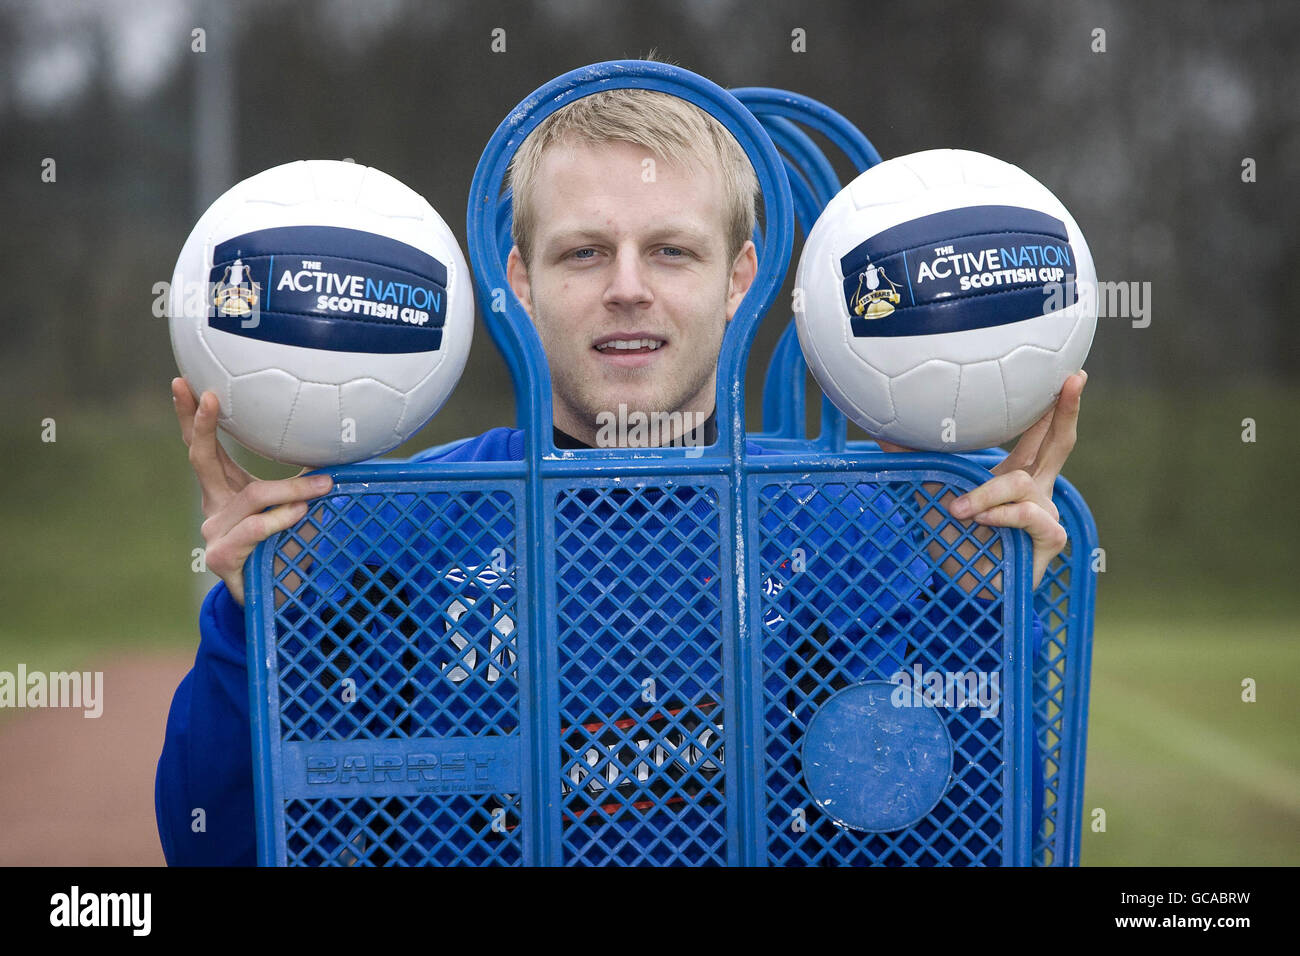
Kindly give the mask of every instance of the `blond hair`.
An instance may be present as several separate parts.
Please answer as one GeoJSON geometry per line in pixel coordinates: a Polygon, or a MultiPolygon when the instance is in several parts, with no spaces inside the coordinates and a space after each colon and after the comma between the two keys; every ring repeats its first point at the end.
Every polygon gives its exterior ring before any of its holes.
{"type": "Polygon", "coordinates": [[[531,264],[536,223],[531,201],[543,153],[552,145],[578,142],[596,145],[618,141],[641,146],[662,159],[683,166],[694,164],[719,169],[724,193],[728,261],[733,260],[755,229],[758,188],[757,176],[744,150],[720,122],[697,106],[671,94],[637,88],[604,90],[573,101],[546,118],[523,142],[510,163],[509,179],[512,190],[512,238],[526,264],[531,264]]]}

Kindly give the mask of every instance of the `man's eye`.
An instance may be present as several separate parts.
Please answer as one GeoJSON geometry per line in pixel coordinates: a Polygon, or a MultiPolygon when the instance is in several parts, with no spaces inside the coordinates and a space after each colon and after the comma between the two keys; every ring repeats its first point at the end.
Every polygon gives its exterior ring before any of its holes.
{"type": "Polygon", "coordinates": [[[590,258],[595,255],[595,250],[590,248],[581,248],[571,253],[569,257],[576,259],[585,260],[590,258]]]}
{"type": "Polygon", "coordinates": [[[679,258],[684,257],[687,255],[686,251],[678,247],[663,247],[660,251],[670,258],[679,258]]]}

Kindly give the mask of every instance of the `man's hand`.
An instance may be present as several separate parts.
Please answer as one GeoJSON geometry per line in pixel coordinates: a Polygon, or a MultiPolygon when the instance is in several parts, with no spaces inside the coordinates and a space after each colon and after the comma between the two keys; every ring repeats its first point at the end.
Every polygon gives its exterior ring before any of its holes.
{"type": "Polygon", "coordinates": [[[244,605],[243,564],[259,542],[297,523],[308,511],[307,501],[330,491],[332,479],[325,475],[266,481],[256,479],[231,459],[217,439],[218,399],[214,392],[205,392],[197,403],[187,382],[182,377],[172,380],[173,399],[183,438],[189,448],[189,460],[199,482],[205,520],[201,528],[205,541],[206,565],[225,582],[235,603],[244,605]]]}
{"type": "MultiPolygon", "coordinates": [[[[1067,542],[1067,533],[1059,521],[1059,512],[1052,500],[1054,484],[1075,444],[1082,392],[1088,373],[1081,371],[1066,380],[1054,406],[1023,434],[1010,454],[991,470],[995,477],[958,498],[949,492],[940,501],[955,519],[968,519],[988,527],[1013,527],[1025,529],[1033,543],[1033,587],[1037,587],[1052,559],[1063,550],[1067,542]]],[[[881,440],[880,447],[887,452],[902,452],[910,450],[881,440]]],[[[984,558],[978,570],[985,574],[990,563],[984,558]]],[[[987,541],[993,532],[976,533],[976,537],[987,541]]],[[[952,564],[951,574],[959,565],[951,557],[946,564],[952,564]]],[[[926,518],[932,527],[939,522],[926,518]]],[[[996,578],[993,585],[1000,587],[1000,581],[996,578]]]]}

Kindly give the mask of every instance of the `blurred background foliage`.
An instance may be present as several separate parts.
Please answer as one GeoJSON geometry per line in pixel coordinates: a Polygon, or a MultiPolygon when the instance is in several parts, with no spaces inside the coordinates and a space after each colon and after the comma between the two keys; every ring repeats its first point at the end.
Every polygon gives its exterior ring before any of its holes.
{"type": "MultiPolygon", "coordinates": [[[[1093,508],[1108,562],[1100,581],[1087,804],[1109,808],[1108,833],[1085,833],[1084,863],[1293,863],[1300,829],[1300,759],[1294,702],[1300,684],[1293,557],[1300,507],[1286,480],[1294,472],[1300,361],[1297,185],[1300,7],[1284,2],[907,3],[651,2],[265,2],[0,0],[0,268],[4,292],[0,384],[0,529],[0,668],[78,666],[121,647],[194,647],[197,594],[191,550],[201,544],[196,496],[167,395],[175,362],[154,302],[198,213],[236,180],[295,158],[351,158],[387,171],[424,194],[464,241],[465,199],[479,153],[507,110],[542,83],[576,66],[650,51],[725,85],[786,87],[825,101],[862,128],[886,157],[944,145],[985,151],[1022,166],[1059,195],[1086,233],[1102,280],[1151,283],[1150,326],[1101,318],[1091,356],[1078,445],[1064,472],[1093,508]],[[1241,678],[1259,680],[1259,703],[1240,703],[1241,678]],[[41,442],[43,419],[56,419],[57,442],[41,442]],[[806,31],[807,53],[791,52],[793,29],[806,31]],[[1244,158],[1255,159],[1258,182],[1242,182],[1244,158]],[[1256,420],[1257,442],[1241,441],[1244,418],[1256,420]],[[506,52],[491,52],[493,29],[505,29],[506,52]],[[192,51],[193,29],[204,28],[206,53],[192,51]],[[1105,29],[1106,52],[1092,52],[1094,29],[1105,29]],[[56,181],[41,181],[44,159],[56,161],[56,181]]],[[[507,373],[481,321],[464,379],[443,412],[398,454],[515,421],[507,373]]],[[[756,338],[746,390],[751,428],[757,431],[762,369],[789,315],[783,298],[756,338]]],[[[255,473],[276,477],[290,470],[243,456],[255,473]]]]}

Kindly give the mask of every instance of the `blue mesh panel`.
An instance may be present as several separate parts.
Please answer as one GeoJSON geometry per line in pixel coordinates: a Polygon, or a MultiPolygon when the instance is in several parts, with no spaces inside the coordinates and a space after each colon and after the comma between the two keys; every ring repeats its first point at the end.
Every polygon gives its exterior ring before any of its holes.
{"type": "Polygon", "coordinates": [[[928,504],[947,488],[928,493],[912,483],[874,484],[837,475],[826,480],[771,483],[758,485],[758,519],[763,530],[762,560],[770,572],[762,590],[764,775],[766,793],[767,861],[775,865],[915,864],[996,865],[1003,859],[1003,774],[1008,756],[1002,714],[984,718],[979,706],[939,708],[955,747],[951,784],[935,809],[915,825],[893,832],[873,833],[848,828],[820,811],[805,785],[800,747],[811,718],[836,691],[867,681],[890,681],[899,672],[978,672],[998,679],[1002,692],[1009,691],[1003,605],[990,573],[981,579],[991,598],[978,600],[948,583],[934,589],[928,548],[935,544],[952,553],[937,532],[952,522],[933,529],[923,521],[915,497],[919,492],[928,504]]]}
{"type": "Polygon", "coordinates": [[[1064,551],[1051,561],[1034,595],[1036,610],[1045,627],[1044,642],[1034,668],[1034,700],[1036,734],[1044,758],[1042,789],[1043,819],[1034,844],[1034,865],[1049,866],[1078,865],[1082,791],[1082,763],[1084,757],[1093,602],[1097,578],[1090,566],[1096,534],[1082,501],[1067,483],[1059,479],[1055,500],[1070,538],[1064,551]]]}
{"type": "Polygon", "coordinates": [[[522,859],[517,801],[512,798],[503,803],[494,797],[457,796],[448,798],[328,799],[288,801],[285,810],[289,866],[325,866],[518,865],[522,859]]]}
{"type": "Polygon", "coordinates": [[[719,495],[714,488],[680,485],[673,487],[584,487],[563,489],[554,500],[563,853],[565,864],[705,864],[726,862],[727,823],[723,774],[723,640],[719,495]]]}
{"type": "Polygon", "coordinates": [[[362,493],[333,495],[317,503],[300,524],[277,539],[272,571],[274,658],[267,680],[280,743],[268,772],[280,779],[284,804],[283,825],[286,862],[308,865],[402,865],[418,863],[521,863],[519,796],[521,618],[514,570],[518,548],[517,491],[507,487],[448,490],[445,484],[412,492],[409,485],[362,493]]]}
{"type": "MultiPolygon", "coordinates": [[[[734,535],[729,475],[547,480],[545,567],[527,566],[519,488],[430,480],[340,485],[261,559],[258,592],[279,598],[252,606],[266,681],[268,744],[261,768],[279,808],[271,817],[279,861],[303,865],[510,864],[553,861],[570,865],[721,865],[745,861],[783,865],[993,865],[1015,861],[1009,827],[1027,808],[1029,754],[1015,756],[1011,702],[1026,676],[1012,663],[1012,616],[998,578],[1009,570],[998,538],[982,546],[936,503],[945,491],[968,489],[902,473],[769,472],[747,477],[749,533],[734,535]],[[951,766],[924,815],[889,831],[841,822],[808,791],[803,750],[811,722],[837,693],[873,682],[896,681],[898,673],[977,673],[1000,682],[1001,710],[942,700],[935,705],[951,747],[951,766]],[[530,656],[528,581],[537,580],[549,654],[530,656]],[[529,819],[555,833],[551,852],[528,839],[529,819]],[[738,706],[754,712],[745,747],[734,740],[738,706]],[[554,712],[527,720],[529,698],[547,702],[554,712]],[[741,612],[750,622],[751,643],[736,644],[741,612]],[[935,571],[947,558],[960,562],[955,574],[935,571]]],[[[1038,676],[1039,742],[1047,760],[1047,832],[1069,817],[1060,765],[1068,728],[1059,601],[1038,676]]]]}

